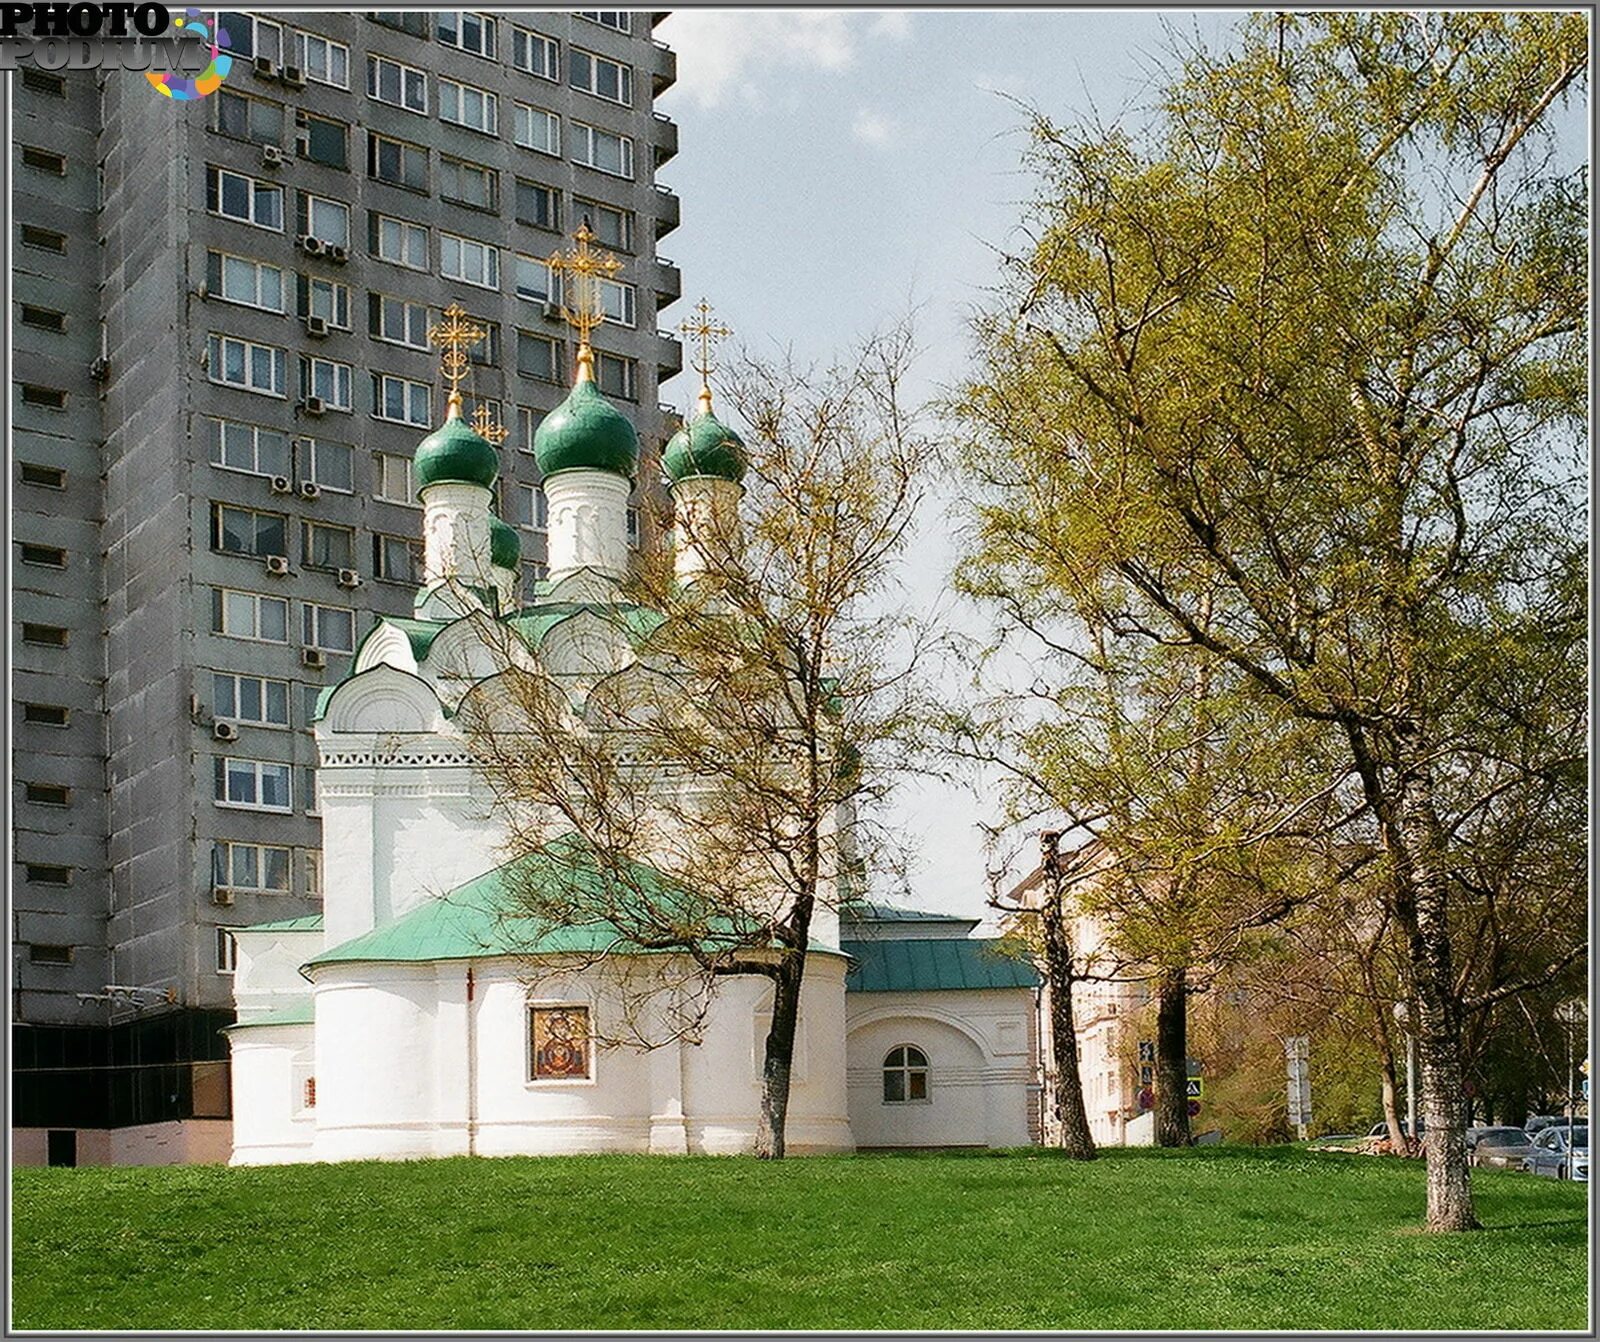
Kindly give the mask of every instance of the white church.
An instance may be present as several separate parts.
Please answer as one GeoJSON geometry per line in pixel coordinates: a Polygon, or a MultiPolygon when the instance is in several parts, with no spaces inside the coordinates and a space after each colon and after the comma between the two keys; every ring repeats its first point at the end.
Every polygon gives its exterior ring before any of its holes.
{"type": "MultiPolygon", "coordinates": [[[[771,985],[764,977],[728,977],[694,1038],[649,1048],[607,1042],[611,999],[579,929],[557,929],[532,948],[518,936],[514,891],[527,881],[582,882],[594,863],[576,837],[512,857],[460,721],[465,700],[491,691],[505,643],[562,685],[627,668],[636,654],[627,639],[598,634],[617,628],[628,556],[626,507],[641,456],[634,428],[597,390],[585,338],[571,395],[540,424],[535,445],[548,502],[550,578],[522,594],[517,534],[492,514],[499,450],[461,417],[461,395],[452,391],[446,421],[417,447],[413,471],[423,509],[424,578],[411,619],[381,618],[360,643],[349,676],[324,694],[315,728],[324,842],[324,913],[237,930],[236,1024],[230,1027],[234,1164],[585,1152],[738,1153],[754,1150],[771,985]]],[[[979,921],[855,901],[817,915],[805,969],[786,1138],[790,1152],[843,1152],[864,1148],[1026,1145],[1031,1139],[1037,1045],[1037,976],[974,934],[979,921]]],[[[678,520],[674,566],[691,582],[703,562],[683,518],[691,508],[738,507],[744,445],[715,419],[704,387],[698,415],[669,442],[662,459],[678,520]]]]}

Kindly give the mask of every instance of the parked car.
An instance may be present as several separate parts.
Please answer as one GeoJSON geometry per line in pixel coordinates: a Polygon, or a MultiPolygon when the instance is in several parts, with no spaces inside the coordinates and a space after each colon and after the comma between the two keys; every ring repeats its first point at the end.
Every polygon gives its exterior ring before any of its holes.
{"type": "Polygon", "coordinates": [[[1565,1123],[1565,1117],[1550,1115],[1530,1115],[1522,1127],[1531,1137],[1546,1128],[1565,1123]]]}
{"type": "Polygon", "coordinates": [[[1569,1177],[1579,1181],[1588,1181],[1588,1125],[1574,1123],[1570,1128],[1564,1124],[1543,1128],[1531,1141],[1529,1150],[1524,1159],[1524,1168],[1533,1174],[1560,1179],[1569,1177]]]}
{"type": "Polygon", "coordinates": [[[1468,1130],[1466,1137],[1470,1163],[1480,1167],[1523,1169],[1527,1158],[1531,1153],[1532,1140],[1524,1129],[1506,1126],[1493,1127],[1476,1127],[1468,1130]]]}
{"type": "MultiPolygon", "coordinates": [[[[1386,1122],[1379,1122],[1372,1127],[1367,1135],[1371,1137],[1385,1137],[1389,1136],[1389,1130],[1386,1122]]],[[[1419,1118],[1417,1127],[1418,1135],[1423,1136],[1426,1132],[1426,1123],[1419,1118]]],[[[1401,1130],[1404,1135],[1410,1136],[1410,1129],[1407,1121],[1401,1120],[1401,1130]]]]}

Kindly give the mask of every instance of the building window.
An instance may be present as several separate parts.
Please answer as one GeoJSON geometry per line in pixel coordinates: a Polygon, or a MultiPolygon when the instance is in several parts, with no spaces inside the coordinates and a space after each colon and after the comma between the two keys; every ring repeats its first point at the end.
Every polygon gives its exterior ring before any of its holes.
{"type": "Polygon", "coordinates": [[[66,333],[66,313],[24,303],[20,305],[20,321],[23,325],[54,333],[66,333]]]}
{"type": "Polygon", "coordinates": [[[542,413],[525,406],[518,406],[517,411],[517,445],[520,450],[531,453],[534,449],[534,438],[538,424],[542,419],[542,413]]]}
{"type": "Polygon", "coordinates": [[[351,237],[350,210],[346,203],[301,192],[298,196],[297,211],[297,231],[303,236],[317,239],[326,245],[349,248],[351,237]]]}
{"type": "Polygon", "coordinates": [[[280,348],[214,334],[209,337],[208,368],[210,381],[265,395],[285,397],[287,393],[287,352],[280,348]]]}
{"type": "Polygon", "coordinates": [[[510,510],[514,524],[527,529],[542,532],[547,529],[547,501],[542,488],[536,485],[515,484],[511,491],[510,510]]]}
{"type": "Polygon", "coordinates": [[[548,565],[539,561],[524,561],[522,565],[523,591],[527,594],[531,594],[535,589],[536,585],[548,579],[548,565]]]}
{"type": "Polygon", "coordinates": [[[29,225],[22,225],[20,231],[21,241],[24,246],[59,254],[64,254],[68,248],[66,235],[50,229],[29,225]]]}
{"type": "Polygon", "coordinates": [[[64,570],[68,564],[68,553],[63,548],[32,543],[19,543],[20,560],[23,564],[64,570]]]}
{"type": "Polygon", "coordinates": [[[289,765],[229,757],[217,757],[214,761],[214,800],[221,805],[251,809],[287,812],[292,811],[291,772],[289,765]]]}
{"type": "Polygon", "coordinates": [[[490,60],[496,59],[497,20],[485,14],[465,11],[440,11],[437,17],[437,37],[441,43],[490,60]]]}
{"type": "Polygon", "coordinates": [[[67,865],[28,863],[25,867],[26,878],[29,882],[40,885],[67,886],[71,884],[73,868],[67,865]]]}
{"type": "Polygon", "coordinates": [[[498,212],[498,172],[481,165],[441,155],[440,164],[439,195],[444,199],[466,206],[491,212],[498,212]]]}
{"type": "Polygon", "coordinates": [[[23,87],[33,92],[61,98],[66,98],[66,82],[64,77],[29,67],[24,67],[21,72],[23,87]]]}
{"type": "Polygon", "coordinates": [[[314,767],[305,767],[303,771],[303,790],[306,801],[305,811],[307,815],[319,815],[318,788],[318,770],[314,767]]]}
{"type": "Polygon", "coordinates": [[[306,647],[337,653],[349,653],[354,651],[354,613],[352,609],[306,603],[303,609],[303,642],[306,647]]]}
{"type": "Polygon", "coordinates": [[[259,511],[215,502],[212,507],[211,549],[223,553],[260,557],[271,556],[287,557],[286,536],[287,517],[283,514],[259,511]]]}
{"type": "Polygon", "coordinates": [[[529,1007],[529,1079],[533,1081],[548,1080],[586,1080],[591,1078],[591,1036],[588,1007],[573,1005],[553,1005],[529,1007]]]}
{"type": "Polygon", "coordinates": [[[369,56],[367,65],[368,79],[367,95],[380,102],[391,104],[419,114],[428,114],[426,73],[422,70],[377,56],[369,56]]]}
{"type": "Polygon", "coordinates": [[[66,409],[67,393],[62,389],[27,383],[20,383],[19,387],[23,404],[58,410],[66,409]]]}
{"type": "Polygon", "coordinates": [[[211,213],[273,231],[283,231],[283,187],[216,167],[209,167],[207,181],[207,208],[211,213]]]}
{"type": "Polygon", "coordinates": [[[309,732],[314,732],[314,725],[318,717],[318,710],[324,687],[316,684],[302,684],[303,706],[303,729],[309,732]]]}
{"type": "Polygon", "coordinates": [[[207,292],[220,300],[277,313],[284,311],[283,271],[274,265],[216,252],[207,252],[207,292]]]}
{"type": "Polygon", "coordinates": [[[303,853],[305,877],[305,895],[311,898],[320,898],[323,893],[323,856],[320,850],[308,850],[303,853]]]}
{"type": "Polygon", "coordinates": [[[635,547],[639,545],[641,537],[640,533],[641,521],[640,510],[636,507],[629,507],[626,511],[626,533],[629,544],[635,547]]]}
{"type": "Polygon", "coordinates": [[[628,137],[615,134],[577,122],[572,122],[573,137],[572,154],[574,161],[607,174],[631,179],[633,175],[633,141],[628,137]]]}
{"type": "Polygon", "coordinates": [[[558,343],[555,339],[523,331],[518,331],[518,373],[547,382],[560,382],[560,360],[558,343]]]}
{"type": "Polygon", "coordinates": [[[259,143],[281,146],[283,142],[284,109],[282,104],[252,97],[224,88],[217,93],[217,116],[216,129],[222,134],[259,143]]]}
{"type": "MultiPolygon", "coordinates": [[[[73,948],[69,945],[33,943],[29,945],[29,958],[31,963],[44,965],[63,966],[73,964],[73,948]]],[[[69,882],[52,882],[47,884],[65,884],[69,882]]]]}
{"type": "Polygon", "coordinates": [[[513,26],[513,65],[523,72],[549,80],[560,82],[559,42],[554,38],[513,26]]]}
{"type": "Polygon", "coordinates": [[[65,156],[48,150],[27,146],[21,146],[21,158],[24,166],[55,176],[62,177],[66,176],[67,162],[65,156]]]}
{"type": "Polygon", "coordinates": [[[559,194],[552,188],[520,178],[516,180],[516,216],[519,222],[553,231],[559,231],[559,194]]]}
{"type": "Polygon", "coordinates": [[[421,427],[432,425],[430,384],[381,373],[372,373],[373,413],[376,418],[421,427]]]}
{"type": "Polygon", "coordinates": [[[225,928],[215,928],[216,972],[222,975],[233,975],[237,969],[237,943],[232,933],[225,928]]]}
{"type": "MultiPolygon", "coordinates": [[[[474,365],[486,367],[497,367],[500,363],[501,336],[499,323],[489,321],[480,316],[469,315],[468,319],[484,331],[484,337],[468,349],[469,361],[474,365]]],[[[493,417],[495,422],[499,422],[498,402],[490,402],[497,409],[493,417]]]]}
{"type": "Polygon", "coordinates": [[[211,463],[221,468],[259,476],[288,478],[291,473],[289,436],[281,432],[265,427],[218,419],[207,419],[210,447],[209,458],[211,463]]]}
{"type": "Polygon", "coordinates": [[[24,622],[22,626],[23,639],[25,643],[34,645],[61,648],[68,646],[69,640],[69,632],[66,628],[31,622],[24,622]]]}
{"type": "Polygon", "coordinates": [[[252,14],[240,12],[222,12],[218,17],[218,24],[228,34],[230,52],[235,59],[241,58],[264,57],[276,64],[283,64],[283,44],[281,27],[277,23],[256,18],[252,14]]]}
{"type": "Polygon", "coordinates": [[[410,538],[379,534],[373,534],[374,575],[378,579],[414,585],[421,584],[423,571],[423,554],[421,545],[410,538]]]}
{"type": "MultiPolygon", "coordinates": [[[[354,569],[354,531],[350,528],[308,521],[302,524],[303,560],[305,567],[333,571],[354,569]]],[[[314,642],[311,646],[326,646],[314,642]]]]}
{"type": "Polygon", "coordinates": [[[43,783],[26,783],[25,788],[25,799],[28,803],[59,807],[66,807],[71,805],[71,789],[63,785],[43,783]]]}
{"type": "Polygon", "coordinates": [[[516,271],[515,290],[518,297],[541,304],[558,302],[557,278],[546,260],[519,254],[516,259],[516,271]]]}
{"type": "Polygon", "coordinates": [[[595,355],[595,373],[597,386],[605,394],[622,399],[637,400],[637,361],[596,350],[595,355]]]}
{"type": "Polygon", "coordinates": [[[425,39],[430,36],[430,24],[428,12],[423,11],[383,11],[369,13],[368,18],[375,23],[425,39]]]}
{"type": "Polygon", "coordinates": [[[301,318],[316,317],[332,328],[350,330],[350,288],[345,284],[320,277],[302,274],[297,277],[297,311],[301,318]]]}
{"type": "Polygon", "coordinates": [[[422,350],[429,349],[428,337],[429,313],[425,305],[373,292],[369,294],[369,334],[376,340],[422,350]]]}
{"type": "Polygon", "coordinates": [[[301,156],[309,161],[340,169],[348,169],[348,127],[342,122],[301,113],[299,136],[301,156]]]}
{"type": "Polygon", "coordinates": [[[439,82],[440,119],[447,123],[459,125],[489,135],[498,135],[498,98],[494,93],[450,80],[441,78],[439,82]]]}
{"type": "Polygon", "coordinates": [[[29,702],[22,704],[23,712],[23,720],[25,724],[65,728],[69,723],[69,711],[67,706],[29,702]]]}
{"type": "Polygon", "coordinates": [[[296,35],[300,67],[306,79],[344,89],[349,87],[349,49],[344,45],[313,33],[301,32],[296,35]]]}
{"type": "Polygon", "coordinates": [[[376,453],[375,458],[377,482],[376,497],[381,500],[413,507],[418,506],[412,481],[411,458],[392,454],[376,453]]]}
{"type": "Polygon", "coordinates": [[[609,101],[632,106],[632,70],[629,66],[577,48],[569,48],[569,82],[575,89],[609,101]]]}
{"type": "Polygon", "coordinates": [[[480,287],[499,290],[499,254],[497,248],[481,242],[441,232],[440,237],[440,276],[480,287]]]}
{"type": "Polygon", "coordinates": [[[215,889],[254,894],[290,894],[291,871],[290,851],[288,847],[219,841],[213,846],[213,884],[215,889]]]}
{"type": "Polygon", "coordinates": [[[427,151],[422,147],[369,132],[368,173],[375,180],[425,193],[428,188],[427,151]]]}
{"type": "Polygon", "coordinates": [[[630,33],[630,16],[628,11],[577,11],[577,17],[623,33],[630,33]]]}
{"type": "Polygon", "coordinates": [[[883,1099],[885,1103],[929,1102],[929,1069],[926,1055],[914,1046],[904,1045],[890,1050],[883,1064],[883,1099]]]}
{"type": "Polygon", "coordinates": [[[227,637],[250,641],[288,643],[288,603],[285,599],[229,589],[213,589],[213,631],[227,637]]]}
{"type": "Polygon", "coordinates": [[[354,448],[348,444],[315,439],[302,439],[302,477],[317,485],[321,490],[349,494],[354,492],[354,448]]]}
{"type": "Polygon", "coordinates": [[[636,327],[636,287],[631,284],[603,278],[598,281],[602,309],[606,321],[629,328],[636,327]]]}
{"type": "Polygon", "coordinates": [[[425,271],[430,268],[429,258],[428,229],[421,225],[375,213],[369,213],[369,248],[379,259],[412,269],[425,271]]]}
{"type": "Polygon", "coordinates": [[[299,361],[301,400],[320,399],[325,409],[348,412],[353,409],[353,369],[351,365],[321,358],[302,356],[299,361]]]}
{"type": "Polygon", "coordinates": [[[277,727],[289,727],[289,685],[287,681],[256,676],[213,671],[213,712],[217,719],[277,727]]]}
{"type": "Polygon", "coordinates": [[[554,156],[560,156],[560,118],[556,113],[526,104],[518,103],[514,105],[514,142],[519,146],[554,156]]]}
{"type": "Polygon", "coordinates": [[[67,471],[63,468],[24,462],[20,464],[20,481],[24,484],[55,490],[65,490],[67,482],[67,471]]]}

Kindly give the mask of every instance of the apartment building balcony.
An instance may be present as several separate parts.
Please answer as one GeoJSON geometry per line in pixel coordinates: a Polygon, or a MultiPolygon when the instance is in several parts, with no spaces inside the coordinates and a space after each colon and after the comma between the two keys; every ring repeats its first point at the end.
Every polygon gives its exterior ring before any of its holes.
{"type": "Polygon", "coordinates": [[[678,125],[662,113],[652,113],[655,124],[653,129],[652,144],[654,155],[654,166],[657,170],[675,157],[679,147],[678,125]]]}
{"type": "Polygon", "coordinates": [[[659,97],[677,82],[677,57],[675,51],[662,41],[653,41],[655,60],[652,70],[652,89],[654,97],[659,97]]]}
{"type": "Polygon", "coordinates": [[[657,184],[655,190],[657,194],[655,219],[656,223],[655,235],[658,240],[666,236],[680,225],[681,217],[681,202],[679,197],[665,186],[657,184]]]}
{"type": "Polygon", "coordinates": [[[657,256],[656,261],[656,271],[653,287],[659,309],[669,306],[680,298],[682,293],[682,282],[680,269],[670,260],[657,256]]]}
{"type": "MultiPolygon", "coordinates": [[[[658,331],[657,356],[658,381],[663,382],[681,372],[683,367],[682,346],[680,341],[669,332],[658,331]]],[[[671,408],[663,406],[664,411],[671,408]]]]}

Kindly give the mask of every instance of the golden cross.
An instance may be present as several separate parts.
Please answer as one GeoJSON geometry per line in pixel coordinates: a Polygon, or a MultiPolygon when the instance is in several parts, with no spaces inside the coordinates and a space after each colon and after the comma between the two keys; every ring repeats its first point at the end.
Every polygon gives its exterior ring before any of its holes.
{"type": "Polygon", "coordinates": [[[509,430],[493,417],[487,403],[480,402],[474,411],[471,422],[473,429],[482,437],[496,446],[500,446],[509,435],[509,430]]]}
{"type": "Polygon", "coordinates": [[[599,280],[613,278],[624,266],[612,253],[589,248],[594,236],[585,219],[573,235],[574,247],[569,251],[552,253],[547,263],[551,269],[563,274],[562,316],[579,334],[581,365],[583,352],[589,344],[589,333],[604,320],[599,280]],[[568,304],[569,293],[576,301],[568,304]]]}
{"type": "Polygon", "coordinates": [[[707,383],[712,369],[711,354],[714,346],[734,333],[729,327],[712,323],[713,311],[704,297],[691,311],[696,319],[686,320],[678,326],[678,331],[687,337],[698,339],[700,346],[699,361],[692,361],[691,365],[700,373],[703,385],[707,383]]]}
{"type": "Polygon", "coordinates": [[[458,418],[461,410],[461,396],[459,384],[468,375],[470,360],[467,351],[484,339],[487,334],[485,329],[470,319],[460,304],[453,304],[444,310],[444,321],[429,327],[428,336],[430,344],[443,350],[440,368],[450,385],[447,418],[458,418]]]}

